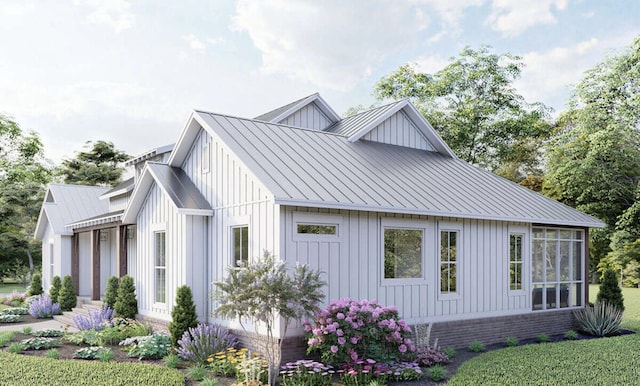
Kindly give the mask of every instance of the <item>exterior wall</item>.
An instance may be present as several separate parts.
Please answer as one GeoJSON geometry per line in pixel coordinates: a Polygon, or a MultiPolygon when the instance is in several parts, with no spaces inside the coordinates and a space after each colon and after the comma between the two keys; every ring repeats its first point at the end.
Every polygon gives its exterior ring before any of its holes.
{"type": "Polygon", "coordinates": [[[117,228],[109,228],[101,230],[101,232],[107,232],[106,240],[100,242],[100,294],[104,295],[106,291],[106,286],[109,276],[116,276],[116,263],[117,249],[116,236],[117,228]]]}
{"type": "Polygon", "coordinates": [[[78,295],[82,297],[91,297],[91,240],[90,242],[91,232],[83,232],[78,234],[79,239],[78,244],[79,248],[79,278],[78,295]]]}
{"type": "Polygon", "coordinates": [[[372,141],[431,151],[436,151],[433,147],[406,115],[401,110],[387,119],[368,133],[363,136],[362,139],[372,141]]]}
{"type": "Polygon", "coordinates": [[[131,192],[115,197],[111,198],[109,204],[109,212],[113,212],[126,209],[127,204],[129,199],[131,195],[131,192]]]}
{"type": "Polygon", "coordinates": [[[317,106],[314,102],[308,105],[282,120],[279,123],[291,126],[306,128],[316,130],[323,130],[329,126],[331,122],[321,110],[317,106]]]}
{"type": "Polygon", "coordinates": [[[44,291],[48,291],[48,289],[51,285],[51,280],[54,275],[53,273],[52,264],[55,264],[54,258],[55,242],[55,236],[52,229],[50,225],[46,227],[42,240],[42,285],[44,291]]]}
{"type": "Polygon", "coordinates": [[[531,309],[529,274],[529,239],[525,239],[524,290],[513,292],[509,290],[508,252],[510,230],[526,230],[526,236],[530,233],[529,225],[503,222],[418,216],[381,214],[370,212],[335,210],[320,213],[317,209],[282,207],[282,242],[284,246],[282,254],[288,263],[300,262],[322,271],[324,280],[328,282],[325,302],[344,297],[356,299],[377,299],[380,304],[397,306],[402,317],[410,324],[418,323],[468,319],[481,317],[528,313],[531,309]],[[388,222],[395,224],[399,221],[413,227],[424,227],[425,233],[423,264],[424,276],[420,279],[383,279],[382,226],[388,222]],[[437,250],[439,243],[437,227],[455,225],[460,226],[458,262],[458,295],[441,295],[438,286],[439,272],[437,250]],[[339,237],[323,239],[317,235],[296,235],[295,218],[300,216],[306,219],[316,213],[319,224],[326,218],[339,224],[339,237]]]}
{"type": "MultiPolygon", "coordinates": [[[[202,262],[193,262],[207,270],[206,285],[198,289],[192,288],[195,296],[197,291],[207,302],[207,316],[216,306],[210,298],[211,283],[223,279],[228,267],[232,263],[231,226],[247,225],[249,229],[249,257],[261,256],[265,249],[277,256],[280,255],[279,240],[279,221],[276,216],[278,212],[275,205],[267,199],[267,191],[263,186],[233,154],[217,138],[213,138],[205,132],[201,131],[182,167],[185,172],[208,201],[214,210],[214,215],[205,219],[207,232],[202,244],[207,253],[202,262]],[[202,164],[208,160],[207,166],[202,164]],[[204,151],[210,152],[205,156],[204,151]]],[[[223,320],[216,320],[209,316],[207,320],[228,323],[223,320]]]]}

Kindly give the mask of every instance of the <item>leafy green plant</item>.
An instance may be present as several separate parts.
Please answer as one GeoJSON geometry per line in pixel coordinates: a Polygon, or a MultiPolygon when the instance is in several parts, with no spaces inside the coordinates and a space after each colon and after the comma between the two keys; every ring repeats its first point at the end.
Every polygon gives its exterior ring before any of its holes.
{"type": "Polygon", "coordinates": [[[103,301],[110,309],[115,309],[115,304],[117,300],[119,284],[120,279],[115,276],[108,277],[105,294],[103,301]]]}
{"type": "Polygon", "coordinates": [[[92,360],[98,359],[102,352],[109,351],[113,351],[109,348],[98,346],[91,346],[89,347],[84,347],[79,349],[74,352],[73,357],[81,359],[92,360]]]}
{"type": "Polygon", "coordinates": [[[5,315],[0,315],[0,323],[16,323],[21,321],[22,319],[23,318],[19,315],[15,315],[7,314],[5,315]]]}
{"type": "Polygon", "coordinates": [[[171,345],[169,336],[162,333],[155,333],[149,336],[128,338],[119,343],[129,350],[128,356],[137,357],[140,359],[160,359],[166,356],[171,351],[171,345]]]}
{"type": "Polygon", "coordinates": [[[62,283],[60,276],[55,275],[52,279],[51,286],[49,290],[49,296],[52,300],[55,304],[55,302],[59,302],[59,294],[61,289],[62,283]]]}
{"type": "Polygon", "coordinates": [[[14,331],[2,331],[4,332],[0,332],[0,347],[4,347],[8,342],[12,341],[15,336],[18,333],[14,331]]]}
{"type": "Polygon", "coordinates": [[[203,380],[207,374],[207,370],[205,366],[201,364],[197,364],[197,365],[192,366],[187,369],[187,375],[192,379],[199,382],[203,380]]]}
{"type": "Polygon", "coordinates": [[[14,342],[8,348],[11,353],[16,354],[20,353],[21,352],[25,349],[23,344],[22,344],[18,342],[14,342]]]}
{"type": "Polygon", "coordinates": [[[27,335],[31,334],[32,330],[32,327],[30,326],[24,326],[22,330],[23,334],[27,335]]]}
{"type": "Polygon", "coordinates": [[[200,386],[219,386],[220,383],[218,379],[214,378],[206,378],[200,382],[200,386]]]}
{"type": "Polygon", "coordinates": [[[25,339],[20,342],[25,350],[37,350],[48,349],[52,348],[59,347],[61,343],[59,339],[54,338],[40,337],[35,337],[33,338],[25,339]]]}
{"type": "Polygon", "coordinates": [[[42,278],[40,273],[34,273],[32,277],[32,280],[29,289],[27,293],[28,296],[40,295],[43,293],[42,282],[42,278]]]}
{"type": "Polygon", "coordinates": [[[118,290],[118,294],[115,305],[116,316],[123,318],[135,319],[136,315],[138,312],[134,281],[131,276],[125,275],[120,280],[118,290]]]}
{"type": "Polygon", "coordinates": [[[255,383],[262,383],[267,380],[268,364],[266,360],[257,355],[246,355],[236,366],[236,381],[246,384],[255,383]]]}
{"type": "Polygon", "coordinates": [[[25,315],[29,314],[29,309],[26,307],[9,307],[0,311],[0,315],[25,315]]]}
{"type": "Polygon", "coordinates": [[[33,332],[32,335],[35,337],[49,337],[56,338],[64,336],[65,332],[61,330],[55,329],[41,329],[43,330],[38,330],[33,332]]]}
{"type": "Polygon", "coordinates": [[[62,282],[62,286],[59,293],[58,298],[58,302],[60,303],[60,307],[62,311],[69,311],[77,305],[77,299],[75,289],[71,275],[65,275],[62,282]]]}
{"type": "Polygon", "coordinates": [[[163,361],[166,366],[170,368],[177,368],[181,361],[178,355],[174,353],[169,353],[168,355],[163,358],[163,361]]]}
{"type": "Polygon", "coordinates": [[[577,332],[573,330],[568,330],[564,335],[565,339],[569,340],[573,340],[577,339],[578,335],[578,333],[577,332]]]}
{"type": "Polygon", "coordinates": [[[152,327],[148,324],[142,323],[134,319],[118,318],[114,318],[111,322],[114,327],[118,328],[124,338],[129,338],[139,336],[144,336],[151,335],[153,331],[152,327]]]}
{"type": "Polygon", "coordinates": [[[52,359],[58,359],[59,357],[59,353],[57,349],[53,348],[51,349],[49,349],[46,353],[46,357],[52,359]]]}
{"type": "Polygon", "coordinates": [[[621,289],[619,285],[616,273],[613,269],[606,269],[603,274],[603,279],[600,285],[597,297],[597,302],[602,303],[606,303],[623,311],[624,311],[624,300],[621,289]]]}
{"type": "Polygon", "coordinates": [[[106,349],[108,350],[103,350],[98,352],[96,356],[101,362],[108,362],[112,361],[115,356],[114,352],[110,349],[106,349]]]}
{"type": "MultiPolygon", "coordinates": [[[[198,326],[198,320],[195,303],[194,303],[191,289],[188,286],[184,285],[177,289],[176,298],[176,304],[171,313],[172,319],[168,327],[171,337],[172,345],[177,348],[178,342],[189,329],[198,326]]],[[[219,350],[218,348],[214,352],[219,350]]]]}
{"type": "Polygon", "coordinates": [[[85,330],[72,334],[66,334],[63,339],[67,342],[76,345],[80,345],[87,344],[92,346],[98,344],[98,332],[93,330],[85,330]]]}
{"type": "Polygon", "coordinates": [[[230,348],[212,355],[211,354],[207,360],[212,371],[216,375],[228,377],[235,377],[237,373],[237,366],[244,358],[248,352],[247,348],[236,349],[234,348],[230,348]]]}
{"type": "Polygon", "coordinates": [[[485,351],[486,348],[484,344],[481,342],[477,340],[475,340],[469,344],[469,350],[476,353],[485,351]]]}
{"type": "Polygon", "coordinates": [[[615,306],[600,302],[598,302],[592,307],[587,306],[585,308],[574,311],[574,314],[577,320],[581,330],[587,334],[595,336],[609,336],[619,331],[623,315],[623,311],[619,308],[615,306]]]}
{"type": "Polygon", "coordinates": [[[518,345],[519,343],[518,339],[516,337],[512,336],[506,338],[505,343],[508,347],[514,347],[518,345]]]}
{"type": "Polygon", "coordinates": [[[101,345],[114,345],[119,343],[125,338],[123,334],[118,327],[114,326],[115,327],[106,327],[101,330],[97,332],[98,343],[101,345]]]}
{"type": "Polygon", "coordinates": [[[538,335],[537,334],[536,340],[540,343],[544,343],[549,342],[550,338],[547,334],[543,333],[542,333],[538,335]]]}
{"type": "Polygon", "coordinates": [[[444,379],[447,375],[447,370],[441,365],[435,365],[428,369],[428,374],[431,380],[435,382],[439,382],[444,379]]]}
{"type": "Polygon", "coordinates": [[[449,360],[453,359],[456,355],[457,354],[456,350],[452,347],[445,347],[443,351],[445,355],[449,358],[449,360]]]}

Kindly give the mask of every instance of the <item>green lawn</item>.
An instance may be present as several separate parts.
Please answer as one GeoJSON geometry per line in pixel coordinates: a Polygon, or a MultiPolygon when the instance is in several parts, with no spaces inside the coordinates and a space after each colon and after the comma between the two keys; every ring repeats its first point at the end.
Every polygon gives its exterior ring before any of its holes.
{"type": "Polygon", "coordinates": [[[26,292],[26,288],[22,284],[10,281],[9,279],[5,279],[3,284],[2,282],[0,285],[0,294],[9,294],[13,292],[13,291],[22,292],[26,292]]]}
{"type": "MultiPolygon", "coordinates": [[[[481,355],[462,364],[457,372],[447,384],[453,385],[616,385],[637,384],[640,377],[640,333],[618,337],[548,344],[531,345],[498,350],[481,355]]],[[[626,309],[622,327],[640,332],[640,288],[624,288],[623,293],[626,309]]],[[[599,286],[590,286],[590,300],[595,300],[599,286]]]]}

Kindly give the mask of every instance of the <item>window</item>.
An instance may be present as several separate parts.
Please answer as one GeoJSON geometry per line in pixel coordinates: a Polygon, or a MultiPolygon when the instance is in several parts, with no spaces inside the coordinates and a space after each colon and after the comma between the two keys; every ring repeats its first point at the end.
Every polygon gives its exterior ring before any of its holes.
{"type": "Polygon", "coordinates": [[[210,146],[208,143],[202,146],[202,155],[201,159],[202,163],[202,172],[207,174],[210,170],[210,146]]]}
{"type": "Polygon", "coordinates": [[[155,303],[166,303],[166,233],[162,231],[160,232],[155,232],[155,303]]]}
{"type": "Polygon", "coordinates": [[[442,230],[440,233],[440,294],[453,294],[457,293],[457,269],[458,261],[457,257],[458,245],[458,231],[452,230],[442,230]]]}
{"type": "Polygon", "coordinates": [[[233,253],[232,257],[234,266],[239,266],[243,263],[247,264],[249,260],[248,255],[248,226],[239,226],[235,227],[232,227],[232,239],[233,253]]]}
{"type": "Polygon", "coordinates": [[[305,234],[326,235],[337,235],[337,225],[328,225],[314,224],[299,223],[297,226],[297,234],[305,234]]]}
{"type": "Polygon", "coordinates": [[[537,310],[552,309],[579,306],[583,305],[584,281],[584,274],[583,270],[584,262],[584,234],[582,230],[541,228],[534,228],[532,235],[532,309],[537,310]]]}
{"type": "Polygon", "coordinates": [[[384,279],[414,278],[423,278],[423,246],[423,229],[384,228],[384,279]]]}
{"type": "Polygon", "coordinates": [[[523,270],[523,246],[524,234],[514,233],[510,233],[509,258],[509,274],[510,290],[522,290],[523,288],[522,284],[523,270]]]}

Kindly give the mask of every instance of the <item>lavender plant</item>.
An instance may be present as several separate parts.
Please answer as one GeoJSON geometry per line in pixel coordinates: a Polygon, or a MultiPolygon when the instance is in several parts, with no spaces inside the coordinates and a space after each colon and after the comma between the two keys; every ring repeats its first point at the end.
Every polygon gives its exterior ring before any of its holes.
{"type": "Polygon", "coordinates": [[[36,318],[50,318],[54,315],[57,315],[61,313],[60,304],[58,303],[53,303],[49,297],[45,295],[39,295],[30,303],[29,310],[30,315],[36,318]]]}
{"type": "Polygon", "coordinates": [[[281,367],[280,373],[281,379],[281,385],[286,386],[295,386],[299,385],[316,386],[331,386],[332,382],[331,383],[332,376],[335,372],[332,366],[310,360],[299,360],[295,362],[290,362],[281,367]]]}
{"type": "Polygon", "coordinates": [[[238,341],[236,337],[226,328],[217,324],[204,324],[200,323],[194,328],[192,327],[185,331],[178,343],[178,347],[176,350],[180,358],[205,364],[211,355],[237,345],[238,341]]]}
{"type": "Polygon", "coordinates": [[[104,304],[103,308],[99,310],[88,310],[88,316],[78,315],[74,316],[73,319],[75,325],[78,330],[92,330],[99,331],[106,327],[111,327],[114,314],[114,310],[110,308],[107,304],[104,304]]]}

